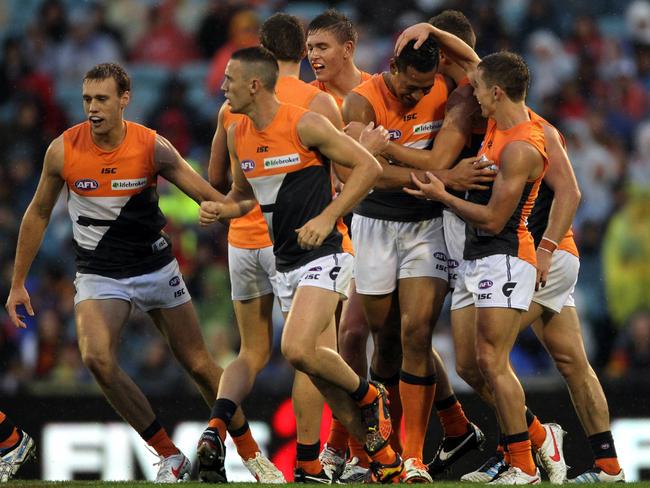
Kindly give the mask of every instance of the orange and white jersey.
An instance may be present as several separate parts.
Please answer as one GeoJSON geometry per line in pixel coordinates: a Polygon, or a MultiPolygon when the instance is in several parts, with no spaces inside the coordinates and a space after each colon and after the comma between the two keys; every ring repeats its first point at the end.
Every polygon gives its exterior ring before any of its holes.
{"type": "MultiPolygon", "coordinates": [[[[507,145],[516,141],[522,141],[528,143],[538,151],[542,157],[544,166],[543,170],[537,178],[528,180],[525,185],[516,209],[501,232],[496,235],[487,234],[468,223],[466,229],[466,240],[464,254],[464,259],[473,260],[497,254],[503,254],[517,257],[535,266],[536,262],[536,256],[533,238],[527,227],[527,221],[535,203],[540,185],[548,165],[543,123],[538,120],[531,120],[523,122],[506,130],[498,130],[494,119],[489,119],[484,141],[478,156],[484,155],[499,168],[501,164],[501,154],[507,145]]],[[[489,184],[490,188],[486,190],[469,191],[467,201],[483,205],[487,204],[492,194],[492,184],[489,184]]]]}
{"type": "MultiPolygon", "coordinates": [[[[421,98],[415,106],[406,106],[393,95],[386,83],[384,74],[380,73],[373,76],[352,91],[365,98],[372,107],[375,115],[375,124],[384,126],[389,132],[392,142],[417,149],[429,150],[433,145],[433,141],[443,124],[448,94],[448,87],[443,75],[436,75],[434,84],[430,92],[421,98]]],[[[354,213],[367,217],[385,220],[409,222],[427,220],[441,216],[442,207],[440,203],[418,199],[400,190],[394,191],[376,189],[355,208],[354,213]]]]}
{"type": "Polygon", "coordinates": [[[111,151],[105,151],[93,143],[89,122],[84,122],[64,131],[64,162],[62,175],[68,189],[68,208],[73,227],[73,234],[78,272],[97,274],[114,278],[130,277],[151,272],[161,268],[172,261],[171,242],[161,231],[167,222],[159,208],[156,187],[157,175],[154,162],[155,131],[127,120],[125,138],[118,147],[111,151]]]}
{"type": "MultiPolygon", "coordinates": [[[[344,99],[343,97],[340,97],[330,91],[324,83],[317,80],[313,80],[310,84],[317,87],[321,91],[325,92],[329,94],[333,97],[337,104],[340,110],[341,109],[344,99]]],[[[360,84],[372,78],[371,74],[361,70],[361,79],[360,84]]]]}
{"type": "Polygon", "coordinates": [[[297,123],[308,110],[291,104],[281,104],[271,123],[260,132],[255,128],[250,118],[245,117],[233,127],[236,154],[242,170],[252,187],[259,203],[274,243],[277,271],[289,271],[325,255],[343,252],[343,237],[337,225],[319,248],[312,250],[302,249],[298,244],[296,230],[323,211],[332,202],[331,172],[330,162],[316,151],[303,146],[297,131],[297,123]]]}

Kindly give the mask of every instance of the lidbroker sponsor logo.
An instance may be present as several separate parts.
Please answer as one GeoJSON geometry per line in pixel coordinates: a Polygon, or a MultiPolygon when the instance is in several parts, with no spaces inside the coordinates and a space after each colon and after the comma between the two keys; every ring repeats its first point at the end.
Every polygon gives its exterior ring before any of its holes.
{"type": "Polygon", "coordinates": [[[147,178],[137,178],[135,179],[111,180],[111,186],[112,190],[116,190],[120,191],[137,189],[144,188],[147,184],[147,178]]]}
{"type": "Polygon", "coordinates": [[[291,166],[296,165],[300,163],[300,158],[299,154],[295,153],[293,154],[285,155],[274,157],[264,159],[264,169],[271,169],[281,167],[291,166]]]}
{"type": "Polygon", "coordinates": [[[479,282],[478,288],[481,289],[485,289],[489,288],[493,286],[493,282],[490,280],[481,280],[483,281],[479,282]]]}
{"type": "Polygon", "coordinates": [[[431,121],[413,126],[413,134],[416,135],[431,133],[440,129],[442,125],[442,121],[431,121]]]}
{"type": "Polygon", "coordinates": [[[255,163],[254,161],[249,159],[250,160],[245,160],[241,161],[240,165],[243,172],[249,172],[254,170],[255,168],[255,163]]]}
{"type": "Polygon", "coordinates": [[[99,188],[99,184],[95,179],[85,179],[77,180],[74,184],[75,188],[81,191],[90,191],[95,190],[99,188]]]}
{"type": "Polygon", "coordinates": [[[169,280],[169,286],[174,287],[179,285],[181,281],[180,278],[181,277],[175,276],[169,280]]]}
{"type": "Polygon", "coordinates": [[[389,131],[388,129],[389,137],[389,138],[391,141],[400,139],[402,135],[402,133],[400,130],[394,129],[390,129],[389,131]]]}
{"type": "Polygon", "coordinates": [[[447,257],[444,253],[440,252],[435,252],[434,255],[435,258],[441,261],[446,262],[447,262],[447,257]]]}

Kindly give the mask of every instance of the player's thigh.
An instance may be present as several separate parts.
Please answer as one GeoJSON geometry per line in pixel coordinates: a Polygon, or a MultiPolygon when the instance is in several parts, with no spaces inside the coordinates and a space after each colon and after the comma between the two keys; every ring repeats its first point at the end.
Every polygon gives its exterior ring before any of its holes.
{"type": "Polygon", "coordinates": [[[119,345],[119,339],[121,331],[131,311],[131,303],[121,299],[89,299],[78,302],[75,307],[75,318],[78,343],[82,359],[87,360],[91,356],[95,357],[100,356],[104,357],[108,354],[115,354],[119,345]]]}
{"type": "Polygon", "coordinates": [[[514,344],[519,331],[519,325],[522,311],[514,308],[482,307],[476,309],[476,346],[477,360],[480,362],[482,358],[486,358],[496,360],[501,363],[508,361],[509,354],[514,344]]]}
{"type": "Polygon", "coordinates": [[[394,302],[397,300],[394,293],[380,295],[371,295],[359,294],[360,299],[365,317],[368,324],[369,330],[373,333],[380,333],[384,328],[393,326],[391,318],[394,307],[394,302]]]}
{"type": "Polygon", "coordinates": [[[339,327],[339,334],[344,335],[349,331],[361,336],[368,337],[369,333],[361,297],[357,292],[354,277],[351,281],[348,296],[348,300],[344,301],[341,316],[339,327]]]}
{"type": "Polygon", "coordinates": [[[234,300],[233,305],[240,335],[241,343],[241,350],[254,353],[264,354],[268,354],[271,348],[273,331],[272,316],[274,298],[274,294],[266,294],[259,297],[246,300],[234,300]]]}
{"type": "MultiPolygon", "coordinates": [[[[410,326],[433,328],[441,309],[447,289],[447,281],[439,278],[425,277],[414,277],[399,280],[399,306],[402,318],[402,327],[406,324],[410,326]]],[[[402,331],[407,334],[410,331],[402,331]]]]}
{"type": "Polygon", "coordinates": [[[578,315],[575,307],[564,307],[559,314],[547,312],[542,318],[533,324],[533,330],[539,339],[557,363],[562,363],[586,366],[588,362],[583,339],[578,315]]]}
{"type": "Polygon", "coordinates": [[[475,307],[472,305],[457,309],[451,310],[451,327],[454,346],[457,370],[472,371],[478,368],[475,345],[476,337],[476,328],[475,307]]]}

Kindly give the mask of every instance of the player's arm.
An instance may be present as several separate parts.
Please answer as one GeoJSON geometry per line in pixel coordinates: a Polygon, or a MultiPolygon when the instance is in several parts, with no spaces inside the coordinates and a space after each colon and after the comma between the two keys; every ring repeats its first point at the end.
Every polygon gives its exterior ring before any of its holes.
{"type": "Polygon", "coordinates": [[[227,132],[224,126],[224,112],[227,110],[228,104],[224,102],[219,111],[217,125],[212,141],[208,170],[208,180],[211,185],[222,193],[228,192],[228,171],[230,162],[227,144],[227,132]]]}
{"type": "Polygon", "coordinates": [[[201,225],[206,226],[218,221],[241,217],[251,211],[257,203],[252,189],[241,168],[240,162],[235,150],[234,137],[236,127],[234,123],[227,131],[227,147],[230,158],[233,162],[232,167],[232,184],[229,192],[223,199],[216,201],[202,201],[200,209],[199,221],[201,225]]]}
{"type": "Polygon", "coordinates": [[[434,139],[433,147],[429,150],[417,149],[391,142],[382,154],[388,158],[413,168],[427,170],[448,169],[457,161],[459,155],[471,136],[473,119],[476,113],[480,108],[474,97],[471,85],[467,85],[454,90],[451,94],[447,102],[443,124],[439,132],[434,139]]]}
{"type": "Polygon", "coordinates": [[[448,58],[452,61],[458,63],[469,76],[473,75],[477,68],[480,58],[472,48],[455,35],[435,27],[428,23],[420,23],[409,27],[402,32],[396,41],[395,50],[397,56],[407,43],[412,40],[416,41],[414,45],[415,49],[419,48],[426,39],[432,34],[448,58]]]}
{"type": "Polygon", "coordinates": [[[208,200],[213,201],[222,201],[225,196],[214,188],[185,161],[172,144],[165,138],[157,134],[154,149],[154,164],[159,174],[166,179],[175,185],[188,196],[199,204],[204,201],[208,200]]]}
{"type": "Polygon", "coordinates": [[[24,305],[29,315],[34,316],[29,295],[25,287],[25,282],[27,275],[40,246],[53,209],[64,182],[62,176],[64,156],[64,146],[63,139],[61,135],[51,143],[45,155],[43,167],[38,185],[35,194],[22,219],[20,227],[12,277],[11,289],[5,307],[12,322],[15,326],[25,328],[26,324],[20,319],[24,318],[17,314],[16,307],[20,305],[24,305]]]}
{"type": "Polygon", "coordinates": [[[316,147],[323,155],[345,167],[350,169],[346,182],[340,194],[316,217],[312,219],[298,229],[298,243],[305,248],[314,248],[320,246],[325,238],[329,235],[338,218],[350,212],[369,192],[382,171],[380,164],[366,149],[351,138],[335,128],[332,124],[319,114],[308,112],[300,120],[297,125],[298,136],[305,147],[316,147]]]}
{"type": "Polygon", "coordinates": [[[544,129],[549,166],[543,180],[554,193],[547,224],[542,241],[537,249],[537,283],[543,287],[546,283],[551,264],[552,253],[567,233],[571,226],[581,198],[581,194],[569,159],[560,136],[556,129],[546,124],[544,129]]]}
{"type": "MultiPolygon", "coordinates": [[[[442,180],[444,184],[456,190],[474,189],[478,190],[488,188],[483,184],[491,182],[495,173],[485,168],[490,164],[481,163],[474,166],[471,161],[463,161],[452,169],[432,170],[432,173],[442,180]]],[[[361,124],[367,124],[375,121],[375,113],[373,108],[366,98],[352,91],[345,97],[342,113],[345,124],[357,123],[358,130],[354,132],[355,137],[362,133],[361,124]]],[[[411,178],[412,169],[389,164],[384,157],[376,157],[384,169],[374,188],[398,190],[407,187],[414,187],[411,178]]],[[[419,180],[426,180],[425,170],[415,172],[419,180]]],[[[458,153],[453,157],[457,158],[458,153]]]]}
{"type": "Polygon", "coordinates": [[[528,179],[532,177],[543,168],[543,161],[538,151],[529,144],[521,141],[516,141],[511,143],[503,150],[500,169],[495,179],[491,196],[487,205],[480,205],[456,197],[445,190],[443,183],[428,171],[429,183],[424,183],[414,178],[414,182],[419,189],[415,191],[406,189],[404,190],[415,196],[438,200],[450,208],[468,223],[487,233],[495,235],[501,232],[509,219],[513,214],[522,195],[524,187],[528,179]]]}

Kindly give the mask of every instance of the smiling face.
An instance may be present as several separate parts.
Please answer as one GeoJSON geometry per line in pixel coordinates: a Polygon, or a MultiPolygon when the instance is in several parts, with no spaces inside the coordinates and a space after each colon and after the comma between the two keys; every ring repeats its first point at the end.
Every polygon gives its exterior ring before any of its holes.
{"type": "Polygon", "coordinates": [[[485,81],[483,69],[478,69],[473,77],[471,77],[470,81],[474,89],[474,95],[478,102],[481,108],[481,115],[486,118],[493,116],[496,105],[496,98],[494,92],[498,88],[494,86],[488,87],[485,81]]]}
{"type": "Polygon", "coordinates": [[[390,76],[393,93],[406,107],[414,107],[423,97],[429,93],[434,85],[437,69],[432,70],[424,73],[420,72],[411,66],[407,66],[403,71],[399,71],[394,61],[391,61],[390,76]]]}
{"type": "Polygon", "coordinates": [[[130,98],[130,92],[126,91],[121,95],[119,95],[116,81],[112,77],[101,79],[87,79],[83,81],[82,91],[83,105],[84,111],[91,125],[92,134],[96,136],[106,135],[113,130],[122,127],[124,108],[128,105],[130,98]]]}
{"type": "Polygon", "coordinates": [[[318,81],[325,83],[335,79],[340,73],[348,59],[352,57],[354,46],[352,42],[348,41],[341,43],[333,32],[321,29],[314,31],[310,31],[307,38],[307,55],[311,66],[318,81]]]}

